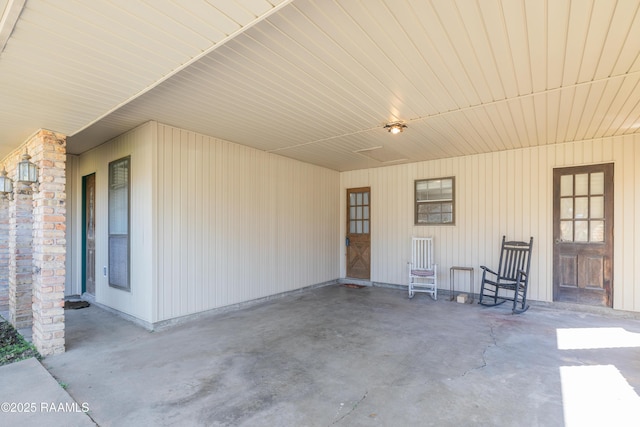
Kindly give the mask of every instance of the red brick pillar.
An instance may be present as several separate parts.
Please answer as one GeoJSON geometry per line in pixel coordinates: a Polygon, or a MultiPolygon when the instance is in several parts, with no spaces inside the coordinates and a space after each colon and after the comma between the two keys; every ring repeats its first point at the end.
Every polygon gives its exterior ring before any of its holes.
{"type": "Polygon", "coordinates": [[[14,200],[10,203],[9,214],[9,251],[10,255],[9,266],[9,320],[17,330],[32,326],[32,289],[33,267],[32,247],[33,235],[33,196],[31,187],[15,182],[14,191],[14,200]]]}
{"type": "Polygon", "coordinates": [[[9,246],[9,208],[11,201],[7,198],[3,199],[0,195],[0,312],[9,312],[9,263],[10,259],[9,246]]]}
{"type": "Polygon", "coordinates": [[[65,190],[66,178],[65,170],[66,158],[66,136],[43,130],[32,139],[30,153],[39,168],[39,191],[34,194],[33,227],[33,260],[34,264],[33,287],[33,342],[43,356],[65,352],[65,328],[64,305],[66,242],[66,194],[65,190]]]}

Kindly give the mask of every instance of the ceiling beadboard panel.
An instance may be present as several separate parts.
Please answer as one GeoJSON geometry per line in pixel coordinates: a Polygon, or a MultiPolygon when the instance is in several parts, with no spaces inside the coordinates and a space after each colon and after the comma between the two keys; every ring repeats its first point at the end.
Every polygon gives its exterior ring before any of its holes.
{"type": "Polygon", "coordinates": [[[149,2],[124,0],[106,1],[66,0],[62,1],[28,0],[25,5],[11,37],[0,57],[0,130],[3,142],[19,143],[40,127],[44,127],[72,135],[155,85],[177,70],[268,14],[278,5],[280,1],[195,1],[183,2],[155,1],[149,2]]]}
{"type": "Polygon", "coordinates": [[[148,120],[153,120],[341,171],[460,156],[640,132],[640,0],[610,1],[588,0],[315,0],[265,1],[261,0],[162,2],[29,0],[4,53],[0,54],[0,138],[17,144],[16,135],[26,135],[43,126],[68,134],[68,152],[81,153],[148,120]],[[401,135],[390,135],[382,127],[392,121],[403,121],[408,127],[401,135]]]}

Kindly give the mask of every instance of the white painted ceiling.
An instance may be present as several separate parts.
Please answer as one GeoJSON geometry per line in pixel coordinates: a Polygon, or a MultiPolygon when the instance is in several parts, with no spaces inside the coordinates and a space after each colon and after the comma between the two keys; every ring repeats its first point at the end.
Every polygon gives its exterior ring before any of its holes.
{"type": "MultiPolygon", "coordinates": [[[[150,119],[341,171],[620,135],[640,132],[640,0],[207,0],[112,0],[0,0],[0,11],[25,3],[0,55],[0,158],[42,127],[68,135],[68,152],[81,153],[150,119]],[[398,120],[408,125],[404,133],[391,136],[382,126],[398,120]]],[[[0,23],[0,46],[9,25],[0,23]]]]}

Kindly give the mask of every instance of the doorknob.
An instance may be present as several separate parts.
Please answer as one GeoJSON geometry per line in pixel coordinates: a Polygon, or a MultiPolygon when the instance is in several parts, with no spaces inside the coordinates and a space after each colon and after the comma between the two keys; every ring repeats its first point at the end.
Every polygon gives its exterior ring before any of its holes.
{"type": "Polygon", "coordinates": [[[557,244],[562,243],[563,241],[562,239],[558,238],[555,240],[556,245],[557,244]]]}

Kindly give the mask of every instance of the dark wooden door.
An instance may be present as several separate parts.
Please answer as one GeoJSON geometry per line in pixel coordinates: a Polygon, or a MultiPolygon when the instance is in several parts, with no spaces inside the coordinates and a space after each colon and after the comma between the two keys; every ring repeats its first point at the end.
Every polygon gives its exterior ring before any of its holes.
{"type": "Polygon", "coordinates": [[[95,173],[84,177],[84,232],[85,240],[84,244],[85,250],[84,287],[84,291],[95,296],[95,206],[95,173]]]}
{"type": "Polygon", "coordinates": [[[370,279],[371,248],[370,241],[371,224],[370,217],[370,187],[364,188],[347,189],[347,246],[346,250],[347,264],[347,277],[363,279],[370,279]]]}
{"type": "Polygon", "coordinates": [[[613,278],[612,274],[613,248],[613,164],[604,164],[576,167],[554,169],[554,205],[553,209],[554,221],[554,300],[589,305],[612,307],[613,278]]]}

